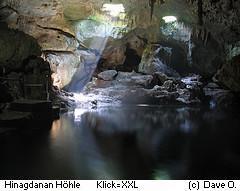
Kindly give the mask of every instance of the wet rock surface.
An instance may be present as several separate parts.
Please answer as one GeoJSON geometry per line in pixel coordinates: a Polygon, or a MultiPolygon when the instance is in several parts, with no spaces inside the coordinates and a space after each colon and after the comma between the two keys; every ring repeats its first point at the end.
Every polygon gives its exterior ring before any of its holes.
{"type": "Polygon", "coordinates": [[[109,71],[102,72],[98,74],[98,78],[106,81],[110,81],[114,79],[117,75],[118,74],[116,70],[107,70],[109,71]]]}
{"type": "MultiPolygon", "coordinates": [[[[152,75],[145,75],[134,72],[118,72],[116,78],[110,81],[105,81],[100,78],[94,78],[93,81],[89,82],[82,92],[80,94],[76,94],[76,104],[87,105],[89,101],[91,102],[96,101],[96,106],[106,105],[123,104],[178,104],[182,105],[188,104],[192,105],[201,103],[201,91],[200,91],[202,84],[199,80],[201,78],[189,77],[190,80],[181,80],[170,77],[164,74],[159,72],[152,75]]],[[[108,73],[109,71],[105,71],[108,73]]]]}
{"type": "MultiPolygon", "coordinates": [[[[168,73],[168,71],[174,71],[165,64],[165,67],[168,67],[168,70],[159,71],[155,72],[154,70],[148,74],[138,73],[134,71],[130,72],[124,72],[113,70],[106,70],[101,72],[86,85],[82,92],[73,95],[73,99],[77,102],[74,104],[89,107],[96,107],[105,105],[137,104],[168,105],[205,105],[211,108],[219,107],[224,108],[233,107],[233,101],[237,99],[236,95],[222,86],[219,86],[210,81],[205,79],[201,76],[196,74],[189,74],[188,76],[182,77],[173,72],[168,73]]],[[[156,55],[156,51],[149,51],[147,58],[150,58],[148,63],[152,65],[156,55]]],[[[157,52],[161,49],[160,47],[157,52]]],[[[139,67],[143,64],[141,63],[139,67]]]]}

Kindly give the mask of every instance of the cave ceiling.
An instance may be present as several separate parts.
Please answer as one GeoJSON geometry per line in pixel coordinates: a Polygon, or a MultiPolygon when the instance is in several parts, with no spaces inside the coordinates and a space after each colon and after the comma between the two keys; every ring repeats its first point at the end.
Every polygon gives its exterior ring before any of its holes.
{"type": "Polygon", "coordinates": [[[35,37],[40,43],[43,49],[52,49],[65,50],[72,50],[75,45],[73,39],[70,38],[71,43],[67,46],[63,39],[66,35],[69,37],[74,36],[76,33],[72,24],[73,21],[77,21],[89,18],[92,15],[97,12],[101,11],[102,7],[104,3],[123,4],[129,23],[134,22],[134,27],[146,28],[150,26],[158,24],[163,16],[174,15],[179,19],[187,23],[195,24],[197,20],[196,14],[189,8],[189,4],[181,0],[152,1],[144,0],[101,0],[103,1],[95,0],[45,0],[41,1],[35,0],[21,0],[17,1],[11,0],[2,0],[1,7],[1,20],[6,21],[11,28],[16,28],[25,32],[35,37]],[[51,45],[47,42],[51,39],[55,38],[59,40],[51,45]]]}
{"type": "Polygon", "coordinates": [[[73,26],[71,22],[86,19],[97,12],[101,11],[103,4],[107,3],[116,4],[123,4],[126,13],[126,17],[129,23],[134,23],[133,28],[139,27],[146,29],[151,26],[157,26],[164,16],[172,15],[177,17],[179,21],[183,22],[194,27],[198,26],[202,26],[220,38],[224,41],[234,42],[239,40],[239,1],[225,0],[213,1],[209,0],[205,1],[199,0],[44,0],[40,1],[36,0],[2,0],[0,7],[1,12],[0,16],[1,20],[7,22],[10,27],[21,30],[37,39],[44,50],[51,50],[55,49],[60,51],[64,50],[71,51],[76,47],[77,43],[74,38],[76,35],[75,26],[73,26]],[[57,41],[50,43],[52,39],[57,39],[57,41]],[[68,39],[66,44],[66,36],[68,39]]]}
{"type": "MultiPolygon", "coordinates": [[[[88,49],[88,34],[98,36],[98,31],[91,30],[90,25],[98,25],[98,22],[107,17],[114,22],[120,20],[122,29],[128,28],[123,35],[118,38],[113,37],[114,40],[120,39],[124,41],[124,38],[131,38],[130,42],[146,41],[153,43],[162,43],[163,41],[161,28],[164,23],[162,18],[165,16],[175,16],[181,25],[184,30],[190,31],[190,39],[192,38],[196,46],[192,56],[195,57],[195,64],[197,71],[204,74],[210,72],[208,76],[212,76],[216,71],[226,60],[230,60],[234,57],[240,54],[240,0],[140,0],[40,0],[0,0],[0,22],[7,23],[9,28],[16,29],[23,32],[37,40],[43,52],[71,54],[79,60],[80,59],[77,50],[81,45],[88,49]],[[125,10],[124,14],[124,18],[115,16],[111,17],[108,12],[102,10],[104,4],[122,4],[125,10]],[[81,21],[91,20],[95,22],[89,24],[81,21]],[[208,67],[213,66],[213,69],[208,67]],[[133,36],[131,32],[135,33],[133,36]],[[85,34],[87,37],[83,38],[85,34]],[[208,58],[206,62],[206,55],[208,58]]],[[[110,50],[114,48],[121,50],[123,57],[125,48],[119,42],[117,47],[113,44],[105,47],[110,50]]],[[[143,46],[135,48],[140,57],[143,50],[143,46]]],[[[182,48],[186,53],[193,48],[188,46],[182,48]]],[[[114,53],[110,58],[119,58],[114,53]]],[[[114,27],[119,27],[118,22],[114,27]]],[[[99,38],[94,40],[98,42],[99,38]]],[[[109,25],[108,21],[105,25],[109,25]]],[[[59,57],[55,59],[61,60],[59,57]]],[[[109,41],[114,41],[110,38],[109,41]]],[[[6,45],[2,44],[3,48],[6,45]]]]}

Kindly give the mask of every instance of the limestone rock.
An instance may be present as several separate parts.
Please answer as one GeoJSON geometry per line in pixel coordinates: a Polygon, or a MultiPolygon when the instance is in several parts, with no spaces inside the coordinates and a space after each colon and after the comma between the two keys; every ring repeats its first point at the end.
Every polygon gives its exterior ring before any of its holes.
{"type": "Polygon", "coordinates": [[[202,86],[201,77],[201,76],[194,74],[193,75],[182,78],[181,80],[185,85],[186,83],[186,87],[189,89],[194,89],[198,88],[202,86]]]}
{"type": "Polygon", "coordinates": [[[169,79],[170,78],[166,75],[160,72],[157,72],[153,74],[153,80],[155,85],[162,85],[165,81],[169,79]]]}
{"type": "Polygon", "coordinates": [[[98,78],[103,79],[101,80],[109,81],[113,80],[116,76],[117,75],[117,71],[115,70],[109,70],[102,72],[98,74],[98,78]]]}
{"type": "Polygon", "coordinates": [[[170,92],[164,89],[163,87],[156,85],[153,89],[147,90],[145,90],[146,93],[145,97],[146,95],[148,96],[152,99],[156,99],[158,104],[172,104],[176,103],[176,99],[178,95],[176,92],[170,92]]]}
{"type": "Polygon", "coordinates": [[[209,104],[211,108],[216,108],[214,107],[221,108],[228,108],[229,106],[233,106],[237,105],[236,98],[232,92],[228,90],[221,88],[218,84],[214,83],[208,83],[203,89],[205,95],[209,97],[210,99],[209,104]]]}
{"type": "Polygon", "coordinates": [[[149,87],[152,81],[153,77],[150,75],[140,75],[142,76],[138,75],[140,76],[135,76],[131,77],[131,79],[133,82],[134,83],[137,85],[140,85],[146,88],[149,87]]]}
{"type": "Polygon", "coordinates": [[[166,80],[162,86],[168,91],[171,92],[176,90],[176,87],[173,81],[171,80],[167,80],[167,82],[166,80]]]}
{"type": "Polygon", "coordinates": [[[82,55],[83,54],[78,51],[74,51],[76,52],[51,52],[45,53],[45,59],[50,63],[51,69],[51,70],[53,73],[52,77],[54,86],[59,87],[57,88],[62,88],[68,84],[69,84],[73,76],[79,67],[80,68],[82,69],[81,65],[82,67],[84,60],[84,59],[82,55]]]}
{"type": "Polygon", "coordinates": [[[32,55],[37,55],[35,56],[41,55],[41,50],[36,40],[28,35],[27,35],[22,32],[15,30],[10,29],[5,25],[1,23],[0,24],[0,53],[0,64],[4,65],[11,69],[17,69],[21,68],[21,64],[23,60],[32,55]]]}
{"type": "Polygon", "coordinates": [[[81,2],[77,0],[71,0],[69,1],[64,1],[63,4],[64,9],[63,12],[66,18],[68,18],[70,20],[77,21],[75,20],[80,20],[84,19],[92,14],[93,12],[94,11],[92,2],[85,3],[87,2],[81,2]]]}
{"type": "Polygon", "coordinates": [[[116,81],[122,84],[130,85],[137,86],[135,85],[146,87],[150,86],[150,83],[151,85],[153,79],[152,75],[144,75],[137,73],[133,71],[134,72],[118,72],[118,74],[116,78],[116,81]]]}
{"type": "MultiPolygon", "coordinates": [[[[208,39],[207,44],[204,44],[204,42],[200,37],[196,37],[194,36],[193,38],[194,46],[192,50],[192,68],[194,72],[196,72],[205,77],[212,77],[223,64],[224,64],[225,60],[224,56],[224,51],[221,46],[221,45],[217,40],[212,37],[208,39]]],[[[208,33],[201,30],[201,34],[203,32],[205,36],[208,35],[204,33],[206,33],[208,33]]]]}
{"type": "MultiPolygon", "coordinates": [[[[102,81],[108,83],[99,84],[97,80],[90,82],[83,91],[84,97],[83,101],[88,103],[93,100],[97,100],[99,107],[103,104],[118,104],[122,103],[139,104],[175,104],[188,105],[197,104],[201,103],[201,94],[197,92],[199,91],[198,87],[192,87],[195,89],[189,89],[185,87],[181,81],[165,76],[166,80],[160,85],[152,86],[153,76],[141,74],[134,72],[119,72],[116,78],[111,81],[102,81]]],[[[82,102],[78,104],[84,104],[82,102]]]]}
{"type": "Polygon", "coordinates": [[[218,72],[215,76],[214,78],[219,82],[227,87],[231,90],[235,92],[240,92],[240,55],[239,55],[235,57],[230,61],[230,63],[224,65],[218,72]]]}
{"type": "MultiPolygon", "coordinates": [[[[142,58],[140,65],[139,63],[138,71],[147,74],[152,74],[156,72],[160,72],[165,74],[169,76],[179,77],[179,74],[167,65],[167,61],[161,60],[161,57],[159,57],[159,53],[162,49],[162,47],[157,47],[153,45],[148,45],[148,46],[144,51],[142,58]]],[[[170,56],[171,56],[170,52],[169,55],[170,56]]]]}
{"type": "Polygon", "coordinates": [[[54,50],[63,51],[67,50],[71,51],[75,50],[78,45],[78,41],[76,40],[75,35],[73,28],[69,24],[64,17],[63,12],[63,6],[59,0],[51,1],[44,1],[46,2],[38,1],[32,1],[28,0],[20,1],[10,1],[17,3],[8,5],[9,0],[3,0],[3,5],[1,10],[9,10],[7,15],[0,15],[5,22],[7,22],[10,27],[22,31],[27,34],[34,37],[38,42],[43,50],[54,50]]]}
{"type": "Polygon", "coordinates": [[[29,57],[28,59],[24,61],[24,65],[23,86],[23,97],[25,98],[32,99],[47,100],[49,95],[49,91],[51,86],[50,79],[50,75],[51,73],[49,63],[45,61],[40,57],[29,57]]]}
{"type": "Polygon", "coordinates": [[[120,40],[115,40],[117,41],[111,40],[109,40],[107,44],[105,49],[104,49],[102,57],[103,61],[103,68],[107,68],[107,69],[111,68],[112,69],[117,66],[119,65],[123,65],[124,62],[126,57],[125,55],[126,47],[122,41],[120,40]]]}

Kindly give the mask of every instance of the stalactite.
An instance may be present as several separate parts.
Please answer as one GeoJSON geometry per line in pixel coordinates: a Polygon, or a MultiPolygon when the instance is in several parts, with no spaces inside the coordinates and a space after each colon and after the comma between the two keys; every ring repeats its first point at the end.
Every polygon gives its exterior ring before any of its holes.
{"type": "Polygon", "coordinates": [[[156,2],[159,6],[160,5],[165,3],[165,0],[149,0],[149,5],[151,9],[150,16],[151,20],[152,20],[154,9],[155,4],[156,2]]]}
{"type": "Polygon", "coordinates": [[[200,38],[203,42],[204,41],[205,35],[204,29],[201,29],[201,34],[200,38]]]}
{"type": "Polygon", "coordinates": [[[206,46],[209,38],[210,32],[208,30],[205,38],[204,45],[206,46]]]}
{"type": "Polygon", "coordinates": [[[152,20],[154,9],[154,5],[155,7],[156,0],[149,0],[149,5],[151,9],[150,16],[151,21],[152,20]]]}
{"type": "Polygon", "coordinates": [[[202,41],[204,45],[205,46],[206,46],[209,40],[211,34],[210,31],[207,30],[207,28],[200,26],[199,26],[195,28],[193,32],[193,36],[202,41]]]}
{"type": "Polygon", "coordinates": [[[229,9],[233,9],[233,0],[229,0],[229,9]]]}
{"type": "Polygon", "coordinates": [[[199,25],[203,25],[203,0],[198,0],[198,21],[199,25]]]}
{"type": "Polygon", "coordinates": [[[165,3],[165,0],[157,0],[158,5],[160,5],[165,3]]]}

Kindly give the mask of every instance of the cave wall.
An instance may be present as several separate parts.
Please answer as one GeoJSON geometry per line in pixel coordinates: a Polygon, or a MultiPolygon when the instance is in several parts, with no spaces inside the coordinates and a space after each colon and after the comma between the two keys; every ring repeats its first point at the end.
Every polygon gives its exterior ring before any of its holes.
{"type": "MultiPolygon", "coordinates": [[[[162,16],[172,15],[177,17],[179,22],[182,22],[192,30],[192,39],[194,46],[192,50],[192,65],[189,66],[191,71],[198,73],[208,78],[214,77],[216,81],[235,91],[239,91],[238,86],[232,86],[233,82],[239,83],[236,76],[239,76],[238,69],[239,66],[234,59],[240,54],[240,45],[239,40],[240,29],[239,25],[240,21],[240,2],[233,0],[168,0],[160,1],[138,0],[101,0],[68,0],[64,1],[58,0],[45,0],[41,1],[35,0],[2,0],[0,3],[0,20],[6,22],[10,28],[17,29],[35,38],[44,52],[60,55],[59,57],[66,56],[66,59],[60,59],[56,57],[50,60],[53,64],[52,68],[59,66],[75,65],[80,60],[77,51],[78,48],[85,45],[78,37],[78,29],[75,24],[99,13],[103,3],[121,3],[125,6],[126,14],[125,22],[129,33],[125,33],[123,38],[124,44],[120,43],[117,47],[113,48],[114,44],[119,44],[110,39],[107,44],[103,55],[103,59],[107,60],[106,66],[123,64],[125,61],[126,44],[130,42],[134,49],[141,58],[145,45],[149,43],[159,43],[164,42],[165,46],[170,45],[175,42],[171,40],[167,43],[168,39],[161,34],[162,16]],[[234,75],[226,75],[227,71],[234,72],[234,75]],[[139,32],[133,34],[134,30],[139,32]],[[134,45],[135,40],[138,45],[134,45]],[[127,37],[132,35],[131,39],[127,37]]],[[[175,63],[171,64],[175,65],[179,68],[187,66],[186,55],[181,55],[182,60],[175,59],[175,63]]],[[[178,52],[188,53],[188,48],[185,43],[181,43],[177,42],[178,52]]],[[[70,74],[67,79],[63,79],[63,87],[71,78],[70,74]]],[[[74,69],[70,67],[68,73],[73,73],[74,69]]]]}
{"type": "Polygon", "coordinates": [[[199,0],[188,0],[189,3],[196,14],[198,14],[200,8],[202,13],[199,16],[199,20],[203,21],[202,22],[201,25],[205,26],[217,39],[220,42],[226,43],[228,44],[235,43],[240,40],[239,39],[240,30],[239,26],[240,20],[240,12],[239,10],[240,6],[240,2],[235,0],[207,0],[201,1],[201,6],[198,4],[199,0]]]}
{"type": "Polygon", "coordinates": [[[41,49],[39,45],[38,44],[37,40],[30,36],[22,32],[17,30],[9,29],[5,23],[0,23],[0,53],[0,66],[5,67],[12,69],[19,69],[21,66],[22,61],[32,55],[39,56],[41,55],[41,49]]]}
{"type": "Polygon", "coordinates": [[[239,71],[240,67],[239,63],[240,47],[240,2],[235,0],[206,0],[202,1],[198,0],[188,0],[188,3],[192,6],[192,10],[197,14],[198,14],[200,23],[202,30],[205,30],[205,35],[208,34],[208,38],[211,40],[212,39],[219,44],[214,46],[211,49],[215,48],[220,49],[218,53],[219,58],[212,61],[208,65],[214,66],[215,64],[217,71],[214,80],[224,85],[228,88],[236,92],[240,92],[240,83],[239,78],[240,74],[239,71]]]}
{"type": "Polygon", "coordinates": [[[6,104],[6,102],[10,102],[16,99],[26,98],[33,99],[41,99],[46,100],[48,95],[48,88],[51,87],[51,82],[49,78],[51,72],[49,67],[49,63],[44,61],[41,57],[41,48],[38,43],[36,39],[31,36],[26,34],[21,31],[15,29],[11,29],[4,23],[0,23],[0,89],[0,107],[6,104]]]}

